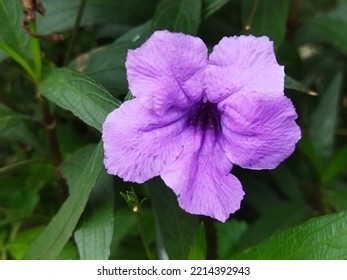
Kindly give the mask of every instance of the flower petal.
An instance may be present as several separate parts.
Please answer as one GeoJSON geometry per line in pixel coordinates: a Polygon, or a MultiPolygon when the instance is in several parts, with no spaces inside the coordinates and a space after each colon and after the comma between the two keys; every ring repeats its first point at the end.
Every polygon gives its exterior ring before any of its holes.
{"type": "Polygon", "coordinates": [[[139,98],[142,103],[147,107],[153,109],[158,115],[163,115],[167,109],[172,106],[180,108],[186,108],[192,103],[200,99],[204,88],[203,83],[203,76],[205,68],[207,64],[207,48],[201,39],[180,33],[174,33],[166,31],[157,31],[139,48],[128,52],[126,64],[129,87],[133,95],[139,98]]]}
{"type": "Polygon", "coordinates": [[[117,175],[127,181],[131,181],[141,183],[159,174],[163,167],[176,159],[182,151],[182,147],[180,139],[181,132],[186,122],[184,113],[172,110],[168,112],[160,118],[153,112],[144,107],[137,98],[123,103],[120,107],[109,114],[106,119],[103,125],[103,132],[102,136],[104,144],[104,151],[105,155],[104,164],[109,174],[117,175]]]}
{"type": "Polygon", "coordinates": [[[301,136],[300,128],[295,122],[297,115],[291,101],[285,96],[273,98],[261,98],[243,94],[232,95],[226,102],[218,104],[221,111],[221,125],[224,137],[223,148],[227,156],[231,162],[244,168],[257,169],[272,169],[289,156],[295,150],[295,145],[301,136]]]}
{"type": "Polygon", "coordinates": [[[185,142],[184,151],[177,160],[163,169],[161,176],[165,183],[177,194],[180,207],[190,213],[204,215],[212,217],[221,221],[225,221],[230,215],[240,208],[240,204],[244,194],[242,187],[238,179],[230,173],[232,165],[226,158],[216,138],[216,135],[213,130],[208,130],[204,132],[198,129],[185,129],[185,142]]]}
{"type": "Polygon", "coordinates": [[[246,92],[250,94],[254,93],[269,97],[282,96],[284,87],[284,71],[282,66],[278,65],[274,53],[272,42],[266,37],[243,36],[235,37],[224,37],[214,48],[210,56],[208,65],[206,71],[206,88],[207,99],[211,102],[218,102],[237,92],[246,92]]]}

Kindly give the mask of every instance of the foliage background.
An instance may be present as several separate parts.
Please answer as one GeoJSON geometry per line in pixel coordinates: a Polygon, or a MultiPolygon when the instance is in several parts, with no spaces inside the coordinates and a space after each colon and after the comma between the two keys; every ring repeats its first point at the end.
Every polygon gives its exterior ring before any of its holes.
{"type": "Polygon", "coordinates": [[[42,0],[46,13],[26,22],[27,30],[23,29],[24,14],[21,0],[0,0],[0,259],[144,259],[148,258],[195,259],[347,259],[347,125],[346,63],[347,49],[347,0],[73,0],[42,0]],[[273,171],[250,171],[234,167],[233,171],[243,184],[246,194],[241,209],[224,224],[205,217],[192,216],[178,208],[175,196],[159,179],[154,179],[140,186],[123,182],[106,174],[102,165],[103,153],[100,138],[100,127],[106,115],[132,95],[128,92],[124,66],[127,49],[139,47],[153,31],[162,29],[198,35],[211,48],[223,37],[244,34],[266,35],[273,39],[278,62],[286,67],[286,95],[293,100],[299,116],[298,122],[304,134],[294,154],[273,171]],[[38,34],[54,40],[35,38],[28,33],[38,34]],[[61,34],[65,40],[58,40],[61,34]]]}

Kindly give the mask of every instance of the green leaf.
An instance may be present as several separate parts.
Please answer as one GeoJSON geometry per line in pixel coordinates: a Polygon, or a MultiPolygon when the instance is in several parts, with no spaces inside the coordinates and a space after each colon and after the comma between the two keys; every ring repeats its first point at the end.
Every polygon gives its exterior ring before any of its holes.
{"type": "Polygon", "coordinates": [[[319,17],[321,18],[314,19],[310,21],[311,26],[315,27],[315,30],[318,30],[320,36],[330,43],[336,48],[344,54],[347,55],[347,22],[337,19],[326,17],[319,17]]]}
{"type": "Polygon", "coordinates": [[[283,195],[288,199],[292,201],[299,201],[304,202],[305,198],[300,186],[299,180],[288,167],[286,163],[282,163],[274,170],[272,170],[270,174],[276,185],[283,195]]]}
{"type": "MultiPolygon", "coordinates": [[[[84,134],[73,125],[72,126],[70,121],[66,122],[60,122],[58,126],[56,127],[57,129],[57,136],[60,148],[63,155],[66,156],[70,155],[74,153],[79,149],[84,146],[90,143],[90,139],[84,134]]],[[[82,162],[82,163],[86,162],[87,158],[82,162]]]]}
{"type": "Polygon", "coordinates": [[[206,19],[216,12],[217,11],[222,7],[230,1],[228,0],[203,0],[202,5],[203,3],[203,18],[206,19]]]}
{"type": "Polygon", "coordinates": [[[242,248],[253,245],[271,236],[274,232],[288,228],[288,227],[297,225],[303,222],[311,216],[308,207],[304,201],[282,201],[272,205],[262,213],[261,212],[261,216],[252,224],[248,226],[247,231],[244,232],[238,243],[238,248],[242,248]]]}
{"type": "Polygon", "coordinates": [[[329,164],[323,170],[322,175],[322,179],[323,185],[327,184],[328,183],[335,177],[343,171],[345,171],[347,166],[347,146],[345,146],[338,151],[337,151],[333,158],[331,160],[329,164]]]}
{"type": "Polygon", "coordinates": [[[66,181],[67,184],[69,188],[69,193],[71,194],[77,190],[75,188],[79,181],[81,177],[76,175],[76,170],[81,170],[84,168],[85,164],[88,160],[93,152],[95,148],[95,144],[91,144],[83,147],[74,152],[74,153],[61,164],[60,169],[61,172],[66,181]]]}
{"type": "MultiPolygon", "coordinates": [[[[88,0],[85,7],[81,24],[83,26],[113,24],[119,24],[134,25],[139,24],[149,19],[153,13],[153,0],[134,0],[130,1],[126,0],[88,0]]],[[[43,3],[46,9],[46,14],[43,16],[38,16],[37,23],[38,33],[45,34],[60,31],[65,31],[73,28],[80,4],[80,0],[57,1],[55,0],[45,0],[43,3]]]]}
{"type": "Polygon", "coordinates": [[[187,259],[191,245],[198,228],[199,224],[197,217],[189,214],[184,211],[178,206],[177,199],[172,190],[165,186],[163,182],[159,180],[153,180],[148,184],[149,196],[152,204],[154,208],[167,252],[170,259],[187,259]]]}
{"type": "Polygon", "coordinates": [[[245,199],[244,203],[246,203],[259,213],[266,211],[272,208],[273,205],[280,202],[281,200],[277,193],[274,192],[269,183],[268,178],[263,176],[257,172],[254,174],[250,173],[243,175],[245,176],[240,177],[240,181],[242,182],[244,190],[247,194],[244,199],[245,199]],[[253,186],[257,186],[256,188],[253,186]]]}
{"type": "Polygon", "coordinates": [[[19,121],[15,126],[7,127],[6,131],[0,136],[3,137],[8,140],[25,144],[32,147],[37,151],[40,153],[43,153],[42,146],[42,144],[38,139],[37,135],[34,134],[32,130],[30,130],[28,125],[22,121],[19,121]]]}
{"type": "Polygon", "coordinates": [[[314,148],[313,144],[307,137],[303,137],[298,143],[298,149],[309,159],[310,163],[315,170],[317,175],[321,174],[325,168],[324,161],[322,157],[318,151],[314,148]]]}
{"type": "Polygon", "coordinates": [[[206,237],[205,228],[203,222],[201,222],[193,239],[190,249],[188,257],[189,260],[204,260],[206,259],[207,249],[206,237]]]}
{"type": "Polygon", "coordinates": [[[0,3],[0,50],[4,51],[8,55],[24,68],[30,76],[37,80],[37,75],[33,67],[34,63],[32,60],[33,56],[32,47],[31,43],[35,42],[36,39],[30,39],[29,35],[25,32],[22,26],[23,20],[24,15],[22,6],[20,1],[6,0],[2,0],[0,3]]]}
{"type": "Polygon", "coordinates": [[[303,85],[299,82],[287,75],[285,77],[285,83],[284,85],[286,89],[290,89],[305,93],[309,95],[316,96],[317,94],[317,93],[311,90],[303,85]]]}
{"type": "MultiPolygon", "coordinates": [[[[104,172],[101,172],[97,182],[91,193],[86,209],[81,219],[81,223],[75,232],[74,237],[79,251],[80,259],[108,259],[110,251],[110,245],[112,240],[113,228],[113,204],[114,196],[113,189],[113,179],[104,172]]],[[[70,188],[70,193],[78,191],[75,187],[78,186],[78,182],[80,178],[78,171],[82,169],[95,148],[93,145],[89,145],[80,149],[76,152],[67,160],[61,165],[61,171],[70,188]]]]}
{"type": "Polygon", "coordinates": [[[44,227],[40,226],[39,227],[35,227],[33,228],[27,229],[18,233],[14,239],[9,243],[6,246],[8,250],[15,259],[18,260],[22,259],[25,253],[29,246],[39,235],[42,231],[44,227]]]}
{"type": "Polygon", "coordinates": [[[120,102],[112,97],[107,90],[84,74],[80,73],[64,68],[52,70],[48,77],[42,83],[39,88],[41,93],[50,100],[59,106],[70,111],[84,122],[100,131],[107,114],[120,105],[120,102]]]}
{"type": "Polygon", "coordinates": [[[218,259],[222,260],[227,258],[234,252],[241,237],[247,228],[247,223],[233,219],[225,223],[216,223],[217,247],[218,259]]]}
{"type": "Polygon", "coordinates": [[[1,174],[0,179],[0,212],[6,213],[5,217],[14,220],[30,216],[31,214],[37,206],[40,200],[39,192],[42,187],[48,183],[52,182],[54,178],[54,173],[53,166],[45,161],[38,160],[32,159],[34,160],[27,160],[19,161],[13,164],[12,163],[12,168],[9,166],[2,167],[2,171],[7,168],[7,174],[1,174]],[[19,170],[13,167],[22,168],[19,170]]]}
{"type": "Polygon", "coordinates": [[[330,184],[328,189],[327,190],[330,205],[335,209],[338,211],[347,210],[347,187],[343,179],[339,180],[335,180],[330,184]]]}
{"type": "Polygon", "coordinates": [[[77,249],[75,244],[71,241],[66,244],[57,258],[59,260],[79,260],[79,257],[77,249]]]}
{"type": "Polygon", "coordinates": [[[232,255],[232,259],[257,260],[263,259],[270,260],[296,260],[343,259],[347,259],[347,212],[345,211],[337,214],[333,214],[316,218],[313,218],[301,225],[275,234],[270,238],[257,245],[247,249],[239,253],[232,255]]]}
{"type": "MultiPolygon", "coordinates": [[[[145,252],[143,243],[139,233],[139,226],[136,214],[127,207],[126,210],[122,209],[117,209],[114,216],[114,229],[113,240],[111,246],[111,254],[110,259],[119,259],[123,260],[140,259],[148,259],[148,256],[145,252]]],[[[151,249],[154,247],[155,228],[156,229],[154,215],[152,209],[143,207],[141,209],[141,217],[140,217],[143,228],[143,232],[146,240],[151,249]]],[[[124,200],[121,204],[125,205],[124,200]]]]}
{"type": "Polygon", "coordinates": [[[201,18],[202,4],[202,0],[178,0],[174,1],[170,0],[163,0],[158,4],[153,20],[153,24],[152,26],[153,30],[161,30],[165,29],[169,30],[173,32],[181,32],[194,35],[197,33],[200,24],[201,18]]]}
{"type": "Polygon", "coordinates": [[[4,105],[0,103],[0,134],[2,134],[5,132],[10,128],[16,125],[20,122],[22,121],[22,116],[12,111],[11,109],[4,105]]]}
{"type": "Polygon", "coordinates": [[[5,59],[8,55],[3,51],[0,49],[0,62],[5,59]]]}
{"type": "Polygon", "coordinates": [[[241,1],[242,9],[242,17],[243,23],[246,29],[250,29],[250,33],[258,36],[262,35],[266,35],[274,42],[274,46],[277,47],[281,44],[284,38],[286,29],[286,24],[289,7],[289,0],[244,0],[241,1]]]}
{"type": "Polygon", "coordinates": [[[132,29],[115,41],[115,42],[100,49],[91,51],[76,58],[69,66],[69,67],[78,71],[83,72],[105,87],[113,95],[118,96],[127,93],[128,89],[128,84],[126,76],[125,61],[128,49],[133,49],[138,47],[147,39],[150,34],[150,29],[151,23],[147,23],[132,29]]]}
{"type": "Polygon", "coordinates": [[[309,20],[306,25],[303,26],[304,30],[310,30],[315,36],[314,40],[322,40],[327,41],[344,54],[347,55],[347,20],[346,16],[347,10],[347,5],[342,5],[342,6],[322,16],[309,20]]]}
{"type": "Polygon", "coordinates": [[[75,232],[74,236],[79,252],[80,258],[86,260],[107,260],[110,254],[110,248],[113,232],[113,226],[114,220],[113,216],[114,194],[112,177],[108,176],[105,172],[102,172],[99,177],[97,186],[93,190],[85,212],[82,217],[82,223],[75,232]]]}
{"type": "Polygon", "coordinates": [[[114,230],[113,239],[111,244],[112,250],[117,251],[123,238],[132,230],[135,229],[137,230],[136,217],[133,212],[127,209],[125,210],[119,210],[115,212],[114,217],[114,230]]]}
{"type": "Polygon", "coordinates": [[[18,141],[33,147],[38,151],[42,151],[42,144],[38,141],[37,137],[33,134],[24,120],[26,120],[26,116],[17,113],[13,111],[8,107],[0,103],[0,136],[8,140],[13,141],[18,141]]]}
{"type": "Polygon", "coordinates": [[[339,100],[342,82],[342,73],[337,73],[326,90],[322,95],[320,102],[313,115],[310,127],[309,128],[309,135],[313,145],[323,158],[328,158],[332,155],[335,136],[335,130],[337,122],[337,115],[339,107],[339,100]]]}
{"type": "Polygon", "coordinates": [[[74,187],[75,191],[71,193],[58,212],[40,235],[31,245],[25,255],[23,259],[53,259],[57,258],[72,234],[89,198],[90,193],[95,185],[99,183],[98,179],[103,167],[103,151],[101,142],[94,150],[89,159],[85,164],[82,170],[75,169],[75,176],[80,178],[74,187]]]}
{"type": "Polygon", "coordinates": [[[24,59],[31,58],[31,53],[29,47],[29,36],[22,27],[23,17],[23,9],[20,1],[6,0],[2,0],[0,3],[0,41],[7,46],[24,59]]]}

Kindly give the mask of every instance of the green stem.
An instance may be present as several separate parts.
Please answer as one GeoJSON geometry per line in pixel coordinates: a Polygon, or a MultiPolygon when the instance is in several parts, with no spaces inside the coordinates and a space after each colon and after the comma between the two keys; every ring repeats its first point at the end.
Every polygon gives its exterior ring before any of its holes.
{"type": "Polygon", "coordinates": [[[10,47],[6,44],[5,43],[0,41],[0,49],[4,50],[4,51],[26,71],[36,84],[38,83],[38,78],[35,72],[26,60],[22,57],[10,47]]]}
{"type": "Polygon", "coordinates": [[[253,4],[251,12],[247,22],[245,26],[244,25],[244,30],[248,32],[251,30],[252,26],[253,19],[255,14],[256,10],[257,9],[259,0],[254,0],[254,4],[253,4]]]}
{"type": "Polygon", "coordinates": [[[25,160],[16,162],[0,168],[0,174],[3,174],[17,169],[23,167],[33,164],[38,163],[49,163],[49,161],[41,159],[33,159],[31,160],[25,160]]]}
{"type": "Polygon", "coordinates": [[[77,16],[74,27],[71,37],[65,57],[64,61],[64,65],[67,65],[68,62],[71,54],[72,50],[77,34],[78,30],[80,26],[81,20],[82,22],[83,15],[87,0],[81,0],[77,16]]]}
{"type": "MultiPolygon", "coordinates": [[[[33,37],[34,36],[29,36],[29,39],[32,51],[33,59],[35,67],[37,80],[39,82],[41,79],[42,71],[42,67],[41,50],[40,43],[38,39],[33,37]]],[[[36,34],[36,25],[35,21],[31,21],[33,22],[30,22],[29,27],[30,31],[34,34],[36,34]]]]}
{"type": "Polygon", "coordinates": [[[145,237],[142,220],[141,215],[139,211],[136,211],[137,221],[139,231],[142,242],[143,243],[146,254],[149,260],[153,260],[155,259],[150,249],[147,241],[145,237]]]}
{"type": "MultiPolygon", "coordinates": [[[[33,67],[19,54],[4,42],[0,42],[0,48],[2,49],[14,60],[27,72],[32,79],[36,85],[39,84],[40,78],[41,80],[42,69],[41,50],[39,42],[39,40],[31,36],[29,36],[29,42],[31,47],[33,60],[34,64],[34,67],[33,67]]],[[[29,24],[29,28],[32,33],[36,33],[36,26],[34,21],[33,21],[29,24]]]]}

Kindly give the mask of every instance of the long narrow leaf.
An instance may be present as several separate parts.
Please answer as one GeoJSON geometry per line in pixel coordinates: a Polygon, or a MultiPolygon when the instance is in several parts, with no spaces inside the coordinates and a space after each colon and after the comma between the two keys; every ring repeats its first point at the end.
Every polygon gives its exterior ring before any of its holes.
{"type": "Polygon", "coordinates": [[[92,260],[103,260],[108,259],[110,252],[110,247],[112,239],[114,224],[113,210],[114,200],[114,191],[112,183],[113,181],[111,177],[104,172],[102,172],[99,178],[99,182],[93,190],[85,212],[82,218],[82,222],[75,233],[74,236],[79,252],[81,259],[92,260]]]}
{"type": "Polygon", "coordinates": [[[102,160],[103,156],[102,147],[100,143],[94,150],[89,159],[82,170],[80,170],[80,180],[78,180],[74,189],[75,189],[62,206],[59,211],[40,235],[31,245],[25,255],[23,259],[56,259],[71,236],[84,209],[89,197],[90,193],[97,183],[103,166],[102,160]]]}

